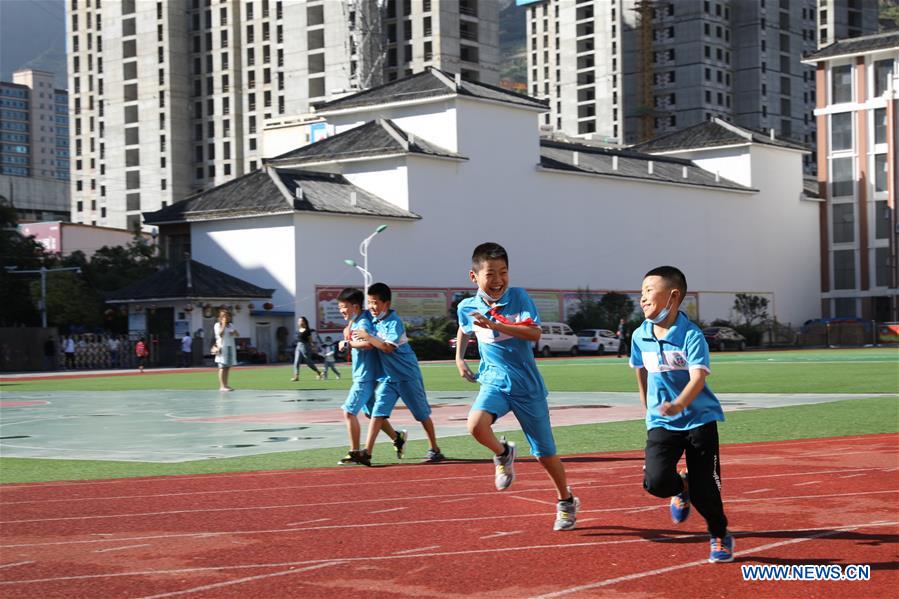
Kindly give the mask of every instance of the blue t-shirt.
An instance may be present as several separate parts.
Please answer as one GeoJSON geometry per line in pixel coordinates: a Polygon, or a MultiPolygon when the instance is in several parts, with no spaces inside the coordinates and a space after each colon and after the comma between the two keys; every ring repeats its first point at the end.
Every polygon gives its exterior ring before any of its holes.
{"type": "Polygon", "coordinates": [[[540,321],[536,306],[523,288],[509,288],[492,309],[479,295],[462,300],[459,304],[457,311],[459,325],[465,334],[476,334],[481,359],[477,378],[482,385],[488,385],[514,396],[547,398],[548,393],[541,375],[538,371],[533,351],[533,342],[503,334],[497,331],[477,326],[470,315],[475,311],[494,321],[513,323],[530,320],[538,326],[540,321]]]}
{"type": "Polygon", "coordinates": [[[653,331],[653,324],[647,320],[633,333],[630,366],[634,368],[644,368],[648,371],[646,429],[661,427],[679,431],[692,429],[714,421],[724,421],[724,415],[719,401],[706,384],[691,404],[679,414],[670,417],[659,414],[657,409],[665,402],[672,402],[678,397],[689,381],[689,370],[701,369],[710,374],[708,345],[699,327],[688,319],[681,311],[664,339],[657,339],[653,331]]]}
{"type": "Polygon", "coordinates": [[[403,323],[394,310],[391,309],[383,319],[373,319],[375,334],[381,340],[395,347],[395,351],[390,353],[378,351],[383,372],[380,381],[410,381],[421,377],[418,361],[414,351],[409,344],[403,323]]]}
{"type": "MultiPolygon", "coordinates": [[[[381,364],[379,354],[380,352],[374,349],[364,349],[352,348],[352,380],[355,382],[368,382],[377,380],[382,374],[381,364]]],[[[370,313],[363,311],[350,323],[351,335],[353,331],[362,330],[371,335],[375,334],[370,313]]]]}

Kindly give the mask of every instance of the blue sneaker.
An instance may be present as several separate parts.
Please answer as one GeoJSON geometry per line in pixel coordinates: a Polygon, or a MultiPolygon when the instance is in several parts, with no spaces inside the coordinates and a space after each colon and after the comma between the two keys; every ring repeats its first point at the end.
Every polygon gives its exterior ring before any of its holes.
{"type": "Polygon", "coordinates": [[[680,475],[684,482],[684,490],[679,494],[671,497],[670,504],[670,515],[673,523],[680,524],[688,519],[690,512],[690,505],[689,492],[687,486],[687,472],[681,472],[680,475]]]}
{"type": "Polygon", "coordinates": [[[733,537],[729,532],[722,538],[712,537],[710,540],[710,548],[709,563],[723,563],[732,562],[734,558],[734,552],[735,542],[733,537]]]}

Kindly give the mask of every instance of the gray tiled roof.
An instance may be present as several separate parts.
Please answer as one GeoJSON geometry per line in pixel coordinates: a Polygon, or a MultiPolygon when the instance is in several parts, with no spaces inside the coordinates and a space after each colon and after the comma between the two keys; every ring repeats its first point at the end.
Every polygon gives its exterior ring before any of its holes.
{"type": "Polygon", "coordinates": [[[388,155],[410,153],[461,159],[466,159],[457,153],[447,150],[402,130],[390,119],[377,119],[341,133],[266,160],[266,162],[278,166],[291,166],[304,164],[388,155]]]}
{"type": "Polygon", "coordinates": [[[661,157],[628,150],[598,148],[594,146],[545,140],[541,140],[541,166],[545,168],[633,179],[701,186],[740,191],[756,191],[724,178],[716,179],[716,175],[697,166],[689,160],[667,157],[661,157]],[[652,162],[652,173],[649,172],[649,162],[652,162]],[[573,156],[577,151],[577,165],[573,156]],[[614,161],[617,156],[617,169],[614,161]],[[684,178],[684,168],[687,174],[684,178]]]}
{"type": "Polygon", "coordinates": [[[650,153],[676,151],[740,144],[755,143],[798,150],[807,151],[807,147],[797,142],[776,138],[772,139],[770,134],[722,122],[717,119],[712,119],[687,128],[669,133],[631,147],[640,152],[650,153]]]}
{"type": "Polygon", "coordinates": [[[275,289],[262,288],[253,284],[194,260],[189,260],[159,271],[148,277],[111,293],[106,296],[107,302],[159,299],[224,298],[246,299],[257,298],[271,298],[275,289]],[[188,261],[190,268],[190,287],[188,287],[188,261]]]}
{"type": "Polygon", "coordinates": [[[878,34],[839,40],[805,56],[802,61],[815,61],[840,56],[845,56],[861,54],[873,51],[899,48],[899,29],[878,34]]]}
{"type": "Polygon", "coordinates": [[[291,213],[295,211],[307,211],[415,219],[419,217],[353,185],[341,175],[309,171],[271,168],[271,176],[267,169],[260,169],[242,177],[189,197],[155,212],[144,213],[144,223],[153,224],[204,221],[229,218],[291,213]],[[296,188],[302,189],[302,198],[297,197],[296,188]],[[272,178],[276,176],[284,191],[272,178]],[[354,191],[356,203],[351,202],[354,191]]]}
{"type": "Polygon", "coordinates": [[[422,99],[456,95],[493,100],[543,110],[547,109],[548,102],[486,84],[462,79],[460,87],[455,85],[454,74],[442,71],[428,66],[425,71],[335,100],[321,103],[315,105],[316,112],[325,113],[331,111],[422,99]]]}

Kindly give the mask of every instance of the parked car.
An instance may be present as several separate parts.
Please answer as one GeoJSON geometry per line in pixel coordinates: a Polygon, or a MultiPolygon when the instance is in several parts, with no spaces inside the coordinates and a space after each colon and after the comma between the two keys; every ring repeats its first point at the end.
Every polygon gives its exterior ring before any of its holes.
{"type": "Polygon", "coordinates": [[[710,327],[703,329],[703,334],[711,350],[723,351],[728,348],[735,349],[742,351],[746,348],[746,338],[735,330],[729,327],[710,327]]]}
{"type": "Polygon", "coordinates": [[[549,357],[554,353],[568,353],[573,356],[578,355],[578,338],[567,324],[556,322],[545,322],[541,324],[542,333],[540,340],[535,344],[534,349],[535,353],[545,357],[549,357]]]}
{"type": "Polygon", "coordinates": [[[617,350],[619,342],[618,338],[614,332],[606,329],[585,329],[577,332],[578,344],[578,349],[581,353],[594,352],[601,355],[608,351],[617,350]]]}
{"type": "MultiPolygon", "coordinates": [[[[477,359],[479,356],[477,337],[473,335],[469,339],[468,346],[467,344],[465,358],[477,359]]],[[[449,346],[453,356],[455,356],[457,341],[455,336],[449,339],[449,346]]]]}

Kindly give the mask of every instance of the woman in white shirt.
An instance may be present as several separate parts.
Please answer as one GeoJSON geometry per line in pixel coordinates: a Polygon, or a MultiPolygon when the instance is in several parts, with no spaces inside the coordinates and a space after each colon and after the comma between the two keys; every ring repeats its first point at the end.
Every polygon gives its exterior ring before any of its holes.
{"type": "Polygon", "coordinates": [[[220,391],[234,391],[228,384],[228,380],[230,368],[236,365],[236,338],[239,334],[231,323],[231,313],[226,309],[219,309],[218,321],[214,326],[214,332],[217,346],[219,351],[215,358],[215,362],[219,365],[219,375],[220,391]]]}

